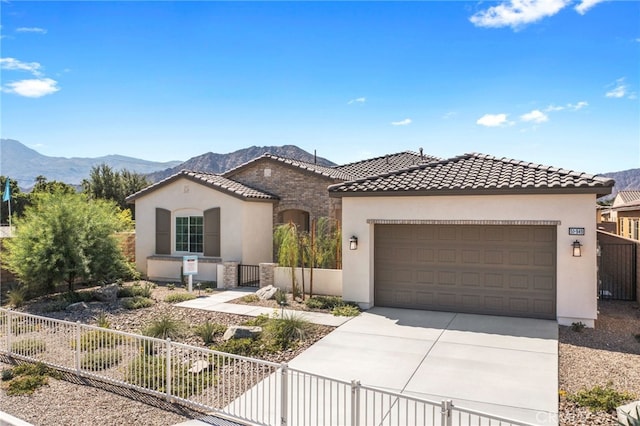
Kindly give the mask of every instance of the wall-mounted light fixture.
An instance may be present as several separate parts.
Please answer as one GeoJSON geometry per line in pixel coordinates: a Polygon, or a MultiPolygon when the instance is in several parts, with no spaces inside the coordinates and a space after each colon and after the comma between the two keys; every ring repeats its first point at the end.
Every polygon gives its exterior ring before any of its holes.
{"type": "Polygon", "coordinates": [[[577,240],[575,240],[572,244],[572,253],[573,257],[581,257],[581,250],[582,244],[577,240]]]}
{"type": "Polygon", "coordinates": [[[350,244],[349,245],[350,250],[357,250],[358,244],[358,240],[356,236],[352,236],[349,241],[350,244]]]}

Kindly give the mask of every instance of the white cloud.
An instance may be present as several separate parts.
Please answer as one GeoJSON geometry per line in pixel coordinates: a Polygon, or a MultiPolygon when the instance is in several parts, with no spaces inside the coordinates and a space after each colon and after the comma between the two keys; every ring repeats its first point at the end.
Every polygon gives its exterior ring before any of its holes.
{"type": "Polygon", "coordinates": [[[362,104],[366,102],[366,98],[364,97],[360,97],[358,98],[352,99],[348,101],[348,104],[352,104],[357,103],[362,104]]]}
{"type": "Polygon", "coordinates": [[[597,4],[607,0],[583,0],[574,8],[579,14],[583,15],[590,9],[597,4]]]}
{"type": "Polygon", "coordinates": [[[0,69],[12,70],[25,71],[29,72],[35,76],[41,76],[42,74],[40,71],[42,67],[39,63],[35,62],[31,62],[29,63],[20,61],[14,58],[0,58],[0,69]]]}
{"type": "Polygon", "coordinates": [[[488,127],[496,127],[503,126],[507,124],[510,124],[507,119],[507,114],[501,114],[486,114],[477,120],[476,124],[488,127]]]}
{"type": "Polygon", "coordinates": [[[618,78],[616,82],[609,85],[610,86],[614,86],[613,89],[606,92],[605,97],[612,98],[624,98],[627,93],[628,86],[625,83],[625,78],[618,78]]]}
{"type": "Polygon", "coordinates": [[[16,29],[16,32],[29,33],[35,33],[46,34],[47,30],[42,28],[36,27],[21,27],[16,29]]]}
{"type": "Polygon", "coordinates": [[[565,106],[563,106],[549,105],[545,110],[545,112],[552,112],[561,111],[565,109],[565,106]]]}
{"type": "Polygon", "coordinates": [[[586,107],[589,105],[588,102],[584,101],[580,101],[575,104],[567,104],[567,106],[568,108],[573,110],[576,111],[586,107]]]}
{"type": "Polygon", "coordinates": [[[457,115],[457,112],[455,111],[451,111],[446,113],[441,117],[444,119],[449,119],[457,115]]]}
{"type": "Polygon", "coordinates": [[[521,115],[520,118],[523,121],[527,122],[540,123],[547,122],[549,119],[547,115],[541,111],[539,110],[532,110],[531,112],[521,115]]]}
{"type": "Polygon", "coordinates": [[[22,80],[5,84],[2,90],[7,93],[12,93],[21,96],[32,98],[37,98],[55,93],[60,90],[57,86],[58,82],[50,78],[42,78],[40,79],[32,79],[22,80]]]}
{"type": "Polygon", "coordinates": [[[588,106],[588,102],[584,101],[580,101],[575,104],[569,103],[565,105],[550,105],[546,108],[545,108],[544,112],[554,112],[566,110],[575,111],[582,109],[588,106]]]}
{"type": "Polygon", "coordinates": [[[404,126],[408,125],[412,123],[412,121],[410,118],[406,118],[406,119],[399,121],[397,121],[390,123],[394,126],[404,126]]]}
{"type": "Polygon", "coordinates": [[[538,21],[546,17],[553,16],[570,3],[572,0],[509,0],[500,4],[474,14],[470,19],[473,24],[480,27],[496,28],[509,26],[513,29],[517,29],[527,24],[538,21]]]}

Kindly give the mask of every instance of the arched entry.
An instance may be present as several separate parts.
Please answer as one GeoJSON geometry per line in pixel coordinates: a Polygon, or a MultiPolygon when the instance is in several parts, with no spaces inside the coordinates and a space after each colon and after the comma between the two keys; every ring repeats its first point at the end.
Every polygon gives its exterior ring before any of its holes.
{"type": "Polygon", "coordinates": [[[287,223],[292,222],[297,225],[299,230],[309,232],[309,212],[303,210],[295,209],[289,209],[279,213],[278,223],[287,223]]]}

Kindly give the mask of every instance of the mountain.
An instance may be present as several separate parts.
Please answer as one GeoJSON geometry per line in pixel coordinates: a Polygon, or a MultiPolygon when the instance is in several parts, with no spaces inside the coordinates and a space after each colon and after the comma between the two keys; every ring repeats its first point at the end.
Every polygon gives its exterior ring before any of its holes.
{"type": "Polygon", "coordinates": [[[600,173],[599,176],[607,177],[615,180],[615,186],[613,187],[612,194],[603,198],[607,199],[614,198],[618,191],[627,190],[640,190],[640,168],[635,169],[631,169],[622,171],[614,172],[600,173]]]}
{"type": "Polygon", "coordinates": [[[180,164],[180,161],[160,162],[155,162],[117,155],[112,155],[95,158],[75,158],[51,157],[43,155],[16,140],[8,139],[0,139],[0,174],[17,180],[20,187],[26,189],[31,188],[35,182],[36,177],[40,175],[44,176],[50,181],[55,180],[74,185],[80,184],[82,180],[89,177],[90,172],[93,167],[104,163],[116,170],[126,169],[133,172],[144,174],[150,173],[180,164]]]}
{"type": "Polygon", "coordinates": [[[219,154],[210,152],[199,156],[194,157],[179,165],[162,171],[151,173],[147,177],[151,182],[156,182],[172,175],[183,169],[215,173],[222,173],[260,156],[265,153],[269,153],[275,155],[299,160],[311,163],[317,162],[317,164],[324,166],[333,166],[336,164],[324,158],[320,157],[314,158],[314,155],[309,153],[294,145],[286,145],[282,146],[264,146],[262,147],[254,146],[225,154],[219,154]]]}

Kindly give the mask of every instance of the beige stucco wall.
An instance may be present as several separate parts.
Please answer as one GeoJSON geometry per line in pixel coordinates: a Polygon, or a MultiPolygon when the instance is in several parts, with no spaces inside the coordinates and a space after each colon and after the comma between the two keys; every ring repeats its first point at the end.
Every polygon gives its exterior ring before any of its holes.
{"type": "Polygon", "coordinates": [[[579,320],[592,327],[597,316],[596,233],[596,223],[594,219],[595,195],[591,194],[559,195],[508,195],[401,197],[343,197],[343,299],[350,301],[355,301],[366,307],[374,306],[373,247],[374,225],[366,223],[368,219],[460,220],[519,220],[560,221],[557,231],[557,316],[560,324],[568,325],[579,320]],[[582,243],[582,257],[572,257],[571,243],[577,239],[582,243]],[[585,227],[585,236],[576,237],[568,235],[568,227],[585,227]],[[349,250],[349,239],[354,234],[358,239],[358,250],[349,250]]]}
{"type": "MultiPolygon", "coordinates": [[[[314,276],[313,289],[313,295],[342,296],[342,271],[337,269],[319,269],[315,268],[313,272],[314,276]]],[[[291,267],[276,267],[274,271],[274,286],[289,292],[291,291],[291,267]]],[[[305,283],[305,293],[309,293],[310,285],[310,269],[306,267],[304,271],[305,283]]],[[[295,268],[295,276],[298,286],[302,286],[302,268],[295,268]]]]}
{"type": "MultiPolygon", "coordinates": [[[[221,221],[221,261],[235,261],[251,264],[272,261],[272,204],[267,202],[245,201],[184,178],[181,178],[143,196],[136,200],[136,265],[138,270],[145,275],[149,274],[147,257],[155,254],[155,208],[163,208],[172,211],[171,248],[175,250],[175,216],[202,215],[204,211],[211,208],[220,207],[221,221]]],[[[190,253],[172,252],[172,255],[181,257],[190,253]]]]}

